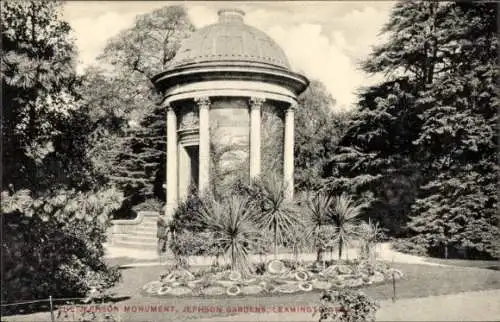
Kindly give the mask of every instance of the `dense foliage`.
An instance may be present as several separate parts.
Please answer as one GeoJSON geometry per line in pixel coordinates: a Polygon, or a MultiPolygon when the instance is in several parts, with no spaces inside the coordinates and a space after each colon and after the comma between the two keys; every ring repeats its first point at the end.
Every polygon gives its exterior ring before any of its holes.
{"type": "Polygon", "coordinates": [[[58,3],[51,1],[46,3],[41,1],[7,1],[2,6],[1,18],[2,30],[2,47],[3,51],[1,62],[3,116],[2,121],[2,146],[4,159],[9,161],[3,163],[2,178],[4,184],[10,184],[16,189],[33,189],[42,190],[55,185],[76,185],[89,186],[91,179],[88,172],[89,167],[84,151],[88,121],[85,111],[80,108],[75,90],[78,83],[74,68],[75,54],[73,43],[69,36],[70,27],[67,23],[58,19],[58,3]]]}
{"type": "Polygon", "coordinates": [[[273,239],[274,255],[277,258],[278,250],[278,246],[283,244],[287,236],[291,235],[294,231],[295,227],[302,225],[299,214],[299,210],[295,202],[285,197],[286,189],[286,183],[276,176],[269,176],[256,182],[254,191],[258,192],[260,196],[252,200],[257,208],[256,219],[257,225],[261,230],[269,232],[273,239]]]}
{"type": "Polygon", "coordinates": [[[415,1],[397,3],[383,31],[390,35],[387,42],[377,47],[363,65],[364,70],[371,73],[384,73],[387,79],[381,84],[364,89],[360,94],[359,111],[350,122],[349,128],[333,158],[330,185],[333,190],[349,189],[371,203],[369,216],[380,221],[393,234],[411,236],[410,242],[424,246],[428,253],[443,256],[499,256],[494,242],[498,237],[498,218],[495,213],[497,206],[496,180],[498,168],[496,160],[497,124],[497,94],[495,89],[497,49],[496,5],[488,3],[436,2],[415,1]]]}
{"type": "Polygon", "coordinates": [[[340,289],[333,289],[324,293],[321,299],[321,305],[319,310],[320,314],[319,322],[326,321],[344,322],[357,321],[375,321],[375,314],[379,307],[377,302],[360,291],[346,288],[340,289]]]}
{"type": "Polygon", "coordinates": [[[110,213],[119,207],[122,201],[122,195],[114,189],[103,190],[96,193],[90,192],[85,193],[61,189],[33,199],[28,190],[23,190],[11,195],[5,192],[2,196],[2,263],[4,272],[2,291],[2,299],[7,302],[32,299],[46,298],[50,295],[59,297],[81,296],[92,286],[104,288],[110,287],[121,277],[116,268],[108,268],[103,260],[104,252],[103,244],[106,238],[106,229],[110,223],[110,213]]]}
{"type": "Polygon", "coordinates": [[[164,70],[177,51],[182,40],[188,37],[194,29],[184,9],[179,6],[167,6],[137,17],[133,26],[121,32],[109,41],[98,61],[104,68],[99,69],[94,67],[87,69],[85,76],[85,85],[82,91],[86,104],[94,117],[93,121],[97,124],[92,136],[92,143],[94,147],[90,152],[91,159],[107,182],[116,183],[124,192],[129,202],[123,207],[128,208],[148,198],[164,199],[166,135],[165,126],[166,111],[159,103],[161,99],[150,80],[152,76],[164,70]]]}
{"type": "Polygon", "coordinates": [[[3,1],[1,15],[3,52],[1,64],[3,116],[2,121],[2,149],[4,160],[2,171],[2,301],[13,301],[70,295],[84,295],[91,283],[105,288],[111,286],[119,277],[118,271],[108,268],[103,261],[104,250],[102,245],[106,237],[105,231],[110,213],[122,203],[121,194],[111,187],[97,186],[98,178],[87,155],[87,138],[92,128],[91,116],[83,105],[77,91],[81,83],[74,70],[75,55],[74,44],[69,36],[70,26],[59,18],[60,3],[55,1],[34,1],[3,1]]]}
{"type": "Polygon", "coordinates": [[[299,97],[298,103],[299,106],[295,113],[295,128],[294,161],[295,167],[294,176],[295,186],[297,190],[310,190],[317,189],[321,186],[322,180],[326,175],[325,169],[339,141],[346,129],[346,124],[349,114],[344,112],[334,112],[335,106],[335,100],[328,92],[324,84],[316,80],[311,80],[309,86],[299,97]]]}
{"type": "Polygon", "coordinates": [[[304,210],[303,222],[304,226],[303,233],[303,238],[308,241],[311,246],[316,250],[316,261],[318,262],[323,261],[323,254],[325,250],[331,246],[332,239],[334,238],[333,229],[331,219],[334,207],[334,198],[329,194],[322,191],[317,193],[308,195],[303,203],[304,210]]]}
{"type": "Polygon", "coordinates": [[[201,225],[208,232],[212,233],[221,252],[227,255],[230,260],[232,270],[237,270],[244,274],[249,274],[252,270],[248,257],[251,251],[257,249],[259,244],[262,233],[257,227],[256,222],[257,211],[251,199],[235,195],[231,195],[220,201],[213,199],[205,200],[196,215],[201,225]]]}

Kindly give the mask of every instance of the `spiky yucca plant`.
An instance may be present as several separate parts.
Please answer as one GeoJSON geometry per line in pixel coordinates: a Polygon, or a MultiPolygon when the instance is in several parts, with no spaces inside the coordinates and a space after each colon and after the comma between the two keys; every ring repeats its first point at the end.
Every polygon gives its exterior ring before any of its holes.
{"type": "Polygon", "coordinates": [[[373,263],[375,260],[375,247],[378,241],[382,238],[383,234],[381,229],[379,226],[378,222],[374,224],[369,219],[368,223],[364,223],[360,225],[359,229],[359,233],[361,238],[361,243],[360,252],[361,258],[366,259],[373,263]]]}
{"type": "Polygon", "coordinates": [[[314,194],[309,194],[304,202],[306,211],[304,218],[304,235],[305,239],[317,252],[317,260],[318,262],[323,260],[323,252],[325,251],[327,238],[332,236],[324,236],[330,230],[325,228],[332,223],[331,219],[333,215],[334,198],[329,194],[325,192],[319,192],[314,194]]]}
{"type": "Polygon", "coordinates": [[[255,225],[256,209],[249,198],[235,195],[231,195],[221,201],[217,201],[213,199],[205,199],[197,214],[199,221],[207,231],[212,232],[216,241],[221,248],[230,259],[232,270],[238,270],[243,274],[247,274],[251,272],[252,268],[248,257],[250,250],[257,248],[261,238],[261,234],[255,225]]]}
{"type": "Polygon", "coordinates": [[[335,198],[335,204],[331,219],[335,227],[335,238],[338,248],[339,261],[342,257],[343,248],[349,246],[353,238],[357,236],[359,232],[358,227],[358,218],[366,204],[363,203],[357,204],[353,201],[352,197],[345,194],[343,194],[335,198]]]}
{"type": "Polygon", "coordinates": [[[302,224],[299,215],[297,205],[291,200],[285,198],[286,185],[281,179],[274,175],[271,175],[266,178],[258,181],[257,184],[260,189],[260,202],[261,210],[258,214],[257,219],[258,227],[271,232],[273,239],[274,257],[277,258],[278,249],[278,245],[282,243],[287,235],[293,234],[296,227],[302,224]]]}

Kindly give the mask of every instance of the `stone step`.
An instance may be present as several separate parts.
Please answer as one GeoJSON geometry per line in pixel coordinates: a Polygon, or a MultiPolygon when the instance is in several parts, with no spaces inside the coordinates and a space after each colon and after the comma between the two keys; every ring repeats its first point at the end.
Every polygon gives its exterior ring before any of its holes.
{"type": "Polygon", "coordinates": [[[157,228],[145,227],[139,225],[131,232],[136,233],[138,233],[148,235],[156,235],[157,231],[157,228]]]}
{"type": "Polygon", "coordinates": [[[146,221],[148,220],[144,221],[144,220],[139,224],[136,226],[148,227],[152,227],[156,228],[157,224],[156,225],[156,221],[146,221]]]}
{"type": "Polygon", "coordinates": [[[137,249],[141,249],[151,251],[156,251],[157,249],[157,244],[155,243],[144,242],[132,241],[121,240],[117,241],[113,241],[112,246],[115,247],[130,248],[137,249]]]}
{"type": "Polygon", "coordinates": [[[115,234],[113,237],[113,241],[117,241],[143,242],[152,244],[156,244],[157,240],[156,236],[152,236],[137,234],[127,233],[129,234],[115,234]]]}
{"type": "Polygon", "coordinates": [[[155,222],[155,224],[158,220],[158,218],[149,216],[143,216],[142,219],[143,217],[143,221],[151,222],[155,222]]]}

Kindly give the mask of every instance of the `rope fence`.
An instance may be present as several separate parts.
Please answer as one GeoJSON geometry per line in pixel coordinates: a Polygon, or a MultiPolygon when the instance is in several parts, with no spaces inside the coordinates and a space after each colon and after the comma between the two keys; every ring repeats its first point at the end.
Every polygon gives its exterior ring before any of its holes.
{"type": "Polygon", "coordinates": [[[19,305],[23,304],[27,304],[43,302],[58,301],[64,301],[79,300],[83,300],[88,298],[49,298],[47,299],[41,299],[25,301],[20,302],[6,303],[1,303],[0,306],[3,307],[19,305]]]}
{"type": "MultiPolygon", "coordinates": [[[[58,314],[56,319],[54,308],[54,303],[59,302],[67,302],[63,304],[69,304],[78,306],[81,304],[67,303],[73,301],[82,301],[86,300],[91,303],[86,303],[84,302],[80,305],[106,305],[103,303],[97,303],[96,299],[91,299],[87,297],[78,297],[58,298],[54,298],[50,295],[49,298],[43,299],[37,299],[8,303],[0,303],[0,307],[3,309],[4,308],[23,305],[39,303],[47,303],[50,310],[50,316],[52,322],[56,322],[59,318],[60,313],[59,309],[55,309],[58,314]]],[[[91,314],[94,312],[90,312],[91,314]]]]}

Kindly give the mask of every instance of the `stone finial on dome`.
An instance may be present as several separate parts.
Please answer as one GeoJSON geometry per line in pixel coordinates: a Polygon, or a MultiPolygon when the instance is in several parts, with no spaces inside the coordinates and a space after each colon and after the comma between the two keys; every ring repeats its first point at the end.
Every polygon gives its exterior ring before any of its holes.
{"type": "Polygon", "coordinates": [[[218,11],[219,21],[221,23],[243,23],[243,19],[246,13],[242,10],[233,8],[225,8],[227,9],[222,9],[218,11]]]}

